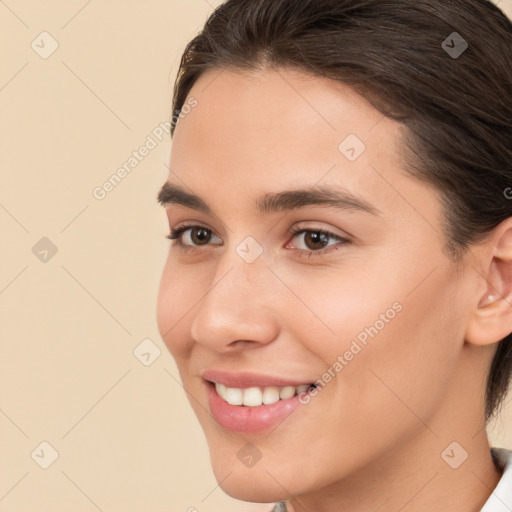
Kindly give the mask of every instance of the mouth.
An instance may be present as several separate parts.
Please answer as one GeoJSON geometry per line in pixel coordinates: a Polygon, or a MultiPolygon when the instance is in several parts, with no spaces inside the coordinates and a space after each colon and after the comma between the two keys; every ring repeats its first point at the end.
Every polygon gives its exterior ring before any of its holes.
{"type": "Polygon", "coordinates": [[[210,381],[214,386],[217,393],[224,401],[231,405],[235,406],[258,407],[264,405],[271,405],[281,400],[287,400],[303,393],[307,393],[310,389],[317,387],[315,383],[307,384],[303,384],[296,386],[289,385],[280,387],[272,386],[263,387],[255,386],[245,388],[229,387],[224,384],[210,381]]]}
{"type": "Polygon", "coordinates": [[[288,380],[282,378],[245,373],[212,372],[203,372],[202,377],[206,388],[211,412],[218,424],[226,430],[248,434],[255,434],[272,429],[281,424],[286,417],[302,405],[309,403],[309,393],[317,387],[316,383],[311,383],[288,380]]]}

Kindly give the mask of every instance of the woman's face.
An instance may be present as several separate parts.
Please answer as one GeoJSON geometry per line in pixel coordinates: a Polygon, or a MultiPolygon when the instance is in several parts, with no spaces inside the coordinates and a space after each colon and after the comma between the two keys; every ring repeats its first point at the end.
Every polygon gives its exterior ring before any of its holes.
{"type": "Polygon", "coordinates": [[[464,429],[460,411],[476,410],[474,394],[467,392],[475,368],[464,364],[464,337],[474,285],[465,266],[457,271],[443,249],[439,192],[406,174],[401,157],[401,124],[384,117],[348,86],[289,70],[251,72],[211,71],[202,75],[189,94],[195,105],[179,122],[174,137],[168,182],[186,194],[162,192],[170,227],[195,226],[181,234],[182,247],[172,240],[161,281],[158,305],[158,330],[176,361],[184,387],[208,440],[214,472],[225,492],[248,501],[272,501],[321,489],[371,467],[377,478],[384,468],[419,454],[427,446],[438,455],[452,440],[453,431],[464,429]],[[318,389],[289,398],[290,386],[316,384],[318,389]],[[286,196],[289,191],[324,191],[311,199],[306,193],[286,196]],[[210,380],[232,388],[219,395],[210,380]],[[236,405],[245,395],[248,405],[236,405]],[[191,202],[188,193],[201,198],[191,202]]]}

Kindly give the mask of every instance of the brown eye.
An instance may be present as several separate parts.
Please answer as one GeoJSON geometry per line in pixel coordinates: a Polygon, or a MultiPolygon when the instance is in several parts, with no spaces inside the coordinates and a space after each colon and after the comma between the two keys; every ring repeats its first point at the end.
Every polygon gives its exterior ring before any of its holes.
{"type": "Polygon", "coordinates": [[[212,237],[213,233],[210,229],[197,225],[191,226],[183,226],[173,229],[167,238],[171,240],[175,240],[177,245],[186,248],[191,248],[210,245],[209,244],[212,237]]]}
{"type": "Polygon", "coordinates": [[[200,245],[207,244],[211,236],[211,231],[207,229],[200,227],[192,227],[190,233],[190,238],[194,245],[200,245]]]}
{"type": "Polygon", "coordinates": [[[305,233],[304,240],[305,244],[308,249],[315,250],[320,250],[324,248],[328,243],[330,237],[324,233],[319,231],[309,231],[305,233]]]}
{"type": "Polygon", "coordinates": [[[302,243],[298,245],[304,245],[305,247],[298,249],[316,251],[321,250],[328,246],[333,245],[330,241],[332,240],[340,242],[341,241],[347,241],[339,236],[327,231],[315,229],[298,229],[293,231],[294,237],[299,239],[302,238],[302,243]]]}
{"type": "Polygon", "coordinates": [[[297,228],[292,231],[294,240],[296,238],[301,241],[296,243],[295,247],[299,252],[299,256],[321,256],[336,250],[338,250],[343,246],[350,244],[350,240],[341,237],[326,230],[297,228]],[[334,241],[334,243],[330,243],[330,241],[334,241]]]}

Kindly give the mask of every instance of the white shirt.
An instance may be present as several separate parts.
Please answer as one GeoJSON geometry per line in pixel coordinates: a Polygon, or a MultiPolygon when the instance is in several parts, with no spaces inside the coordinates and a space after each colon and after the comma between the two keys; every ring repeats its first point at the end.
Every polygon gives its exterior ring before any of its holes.
{"type": "Polygon", "coordinates": [[[483,507],[480,512],[512,512],[512,450],[493,447],[491,451],[496,466],[503,471],[503,475],[488,500],[483,507]]]}

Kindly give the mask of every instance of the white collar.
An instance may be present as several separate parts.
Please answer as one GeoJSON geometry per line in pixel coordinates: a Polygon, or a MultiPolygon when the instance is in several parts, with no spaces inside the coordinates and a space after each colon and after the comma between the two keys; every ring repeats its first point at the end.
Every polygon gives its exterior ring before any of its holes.
{"type": "Polygon", "coordinates": [[[494,461],[499,470],[504,472],[498,484],[483,507],[480,512],[512,512],[512,450],[501,448],[491,447],[491,453],[494,461]]]}

